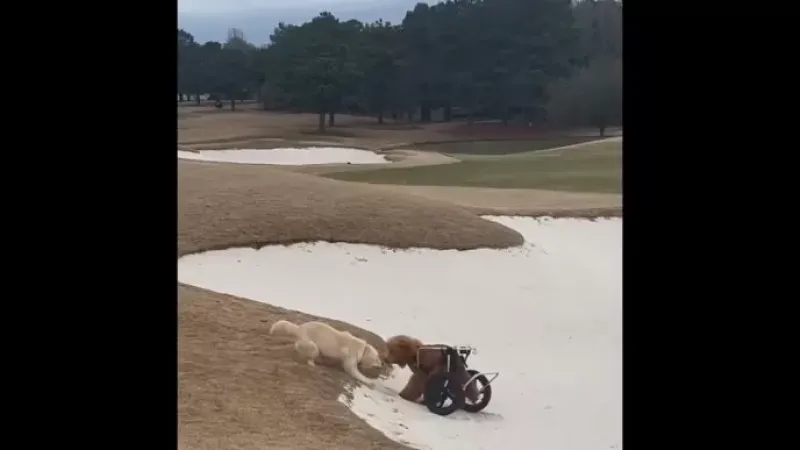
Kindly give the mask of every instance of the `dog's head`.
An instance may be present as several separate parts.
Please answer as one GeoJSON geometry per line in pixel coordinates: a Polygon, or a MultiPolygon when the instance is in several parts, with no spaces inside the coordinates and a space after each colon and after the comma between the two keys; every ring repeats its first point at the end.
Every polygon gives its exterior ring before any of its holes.
{"type": "Polygon", "coordinates": [[[386,342],[387,348],[387,352],[384,356],[384,361],[389,364],[396,364],[401,367],[405,367],[409,364],[414,364],[417,359],[417,353],[419,349],[423,344],[420,340],[406,335],[400,335],[389,338],[386,342]]]}
{"type": "Polygon", "coordinates": [[[383,367],[383,360],[380,355],[378,351],[371,344],[366,344],[365,349],[359,361],[359,365],[363,368],[371,369],[383,367]]]}

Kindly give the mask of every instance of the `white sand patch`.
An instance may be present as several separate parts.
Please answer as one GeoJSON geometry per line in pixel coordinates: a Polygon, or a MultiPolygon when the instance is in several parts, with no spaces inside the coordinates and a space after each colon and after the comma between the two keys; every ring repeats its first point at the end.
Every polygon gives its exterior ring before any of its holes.
{"type": "Polygon", "coordinates": [[[385,157],[368,150],[336,147],[307,147],[303,148],[246,149],[218,150],[205,150],[197,152],[182,151],[178,149],[178,158],[202,161],[247,164],[299,165],[340,164],[377,164],[389,162],[385,157]]]}
{"type": "Polygon", "coordinates": [[[460,411],[446,417],[435,416],[423,406],[407,402],[394,395],[404,384],[411,372],[399,369],[375,389],[356,387],[350,407],[356,414],[391,438],[421,449],[450,450],[504,449],[599,450],[621,448],[622,356],[621,219],[584,220],[497,217],[489,218],[520,231],[527,241],[523,246],[508,250],[438,251],[426,249],[395,251],[364,245],[320,243],[218,251],[187,256],[179,259],[179,281],[208,289],[346,321],[383,335],[409,334],[431,343],[471,344],[480,350],[468,361],[473,369],[502,372],[493,385],[492,401],[482,413],[472,414],[460,411]]]}

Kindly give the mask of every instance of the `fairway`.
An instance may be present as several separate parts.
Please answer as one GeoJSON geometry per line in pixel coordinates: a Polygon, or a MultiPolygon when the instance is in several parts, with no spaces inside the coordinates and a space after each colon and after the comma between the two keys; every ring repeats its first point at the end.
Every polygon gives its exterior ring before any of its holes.
{"type": "Polygon", "coordinates": [[[514,140],[479,140],[464,142],[440,142],[417,144],[414,149],[424,151],[433,151],[448,154],[483,155],[505,155],[566,146],[597,140],[597,136],[559,136],[534,139],[514,140]]]}
{"type": "Polygon", "coordinates": [[[480,187],[538,189],[606,193],[620,193],[622,172],[622,141],[608,141],[583,147],[544,152],[530,152],[504,156],[472,156],[458,163],[406,168],[330,173],[325,176],[341,180],[383,184],[480,187]]]}

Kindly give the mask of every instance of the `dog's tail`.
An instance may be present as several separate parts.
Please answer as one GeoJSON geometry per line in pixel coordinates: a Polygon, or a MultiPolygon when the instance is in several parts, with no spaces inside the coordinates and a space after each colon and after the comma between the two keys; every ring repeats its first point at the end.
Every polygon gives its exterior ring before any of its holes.
{"type": "Polygon", "coordinates": [[[279,336],[286,336],[297,337],[299,330],[299,326],[291,322],[284,320],[279,320],[270,327],[269,334],[279,336]]]}

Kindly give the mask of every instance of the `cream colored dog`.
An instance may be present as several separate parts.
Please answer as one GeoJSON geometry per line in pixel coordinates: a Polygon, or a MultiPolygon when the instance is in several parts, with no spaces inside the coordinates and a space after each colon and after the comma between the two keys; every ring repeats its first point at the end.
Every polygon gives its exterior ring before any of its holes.
{"type": "Polygon", "coordinates": [[[365,377],[358,369],[359,365],[365,368],[382,368],[382,359],[376,349],[365,341],[345,331],[338,330],[325,323],[315,321],[311,321],[298,325],[285,320],[279,320],[270,327],[269,335],[295,337],[295,350],[307,359],[308,365],[315,366],[314,360],[321,354],[326,357],[334,359],[341,362],[343,370],[354,378],[369,386],[373,386],[373,381],[365,377]]]}

